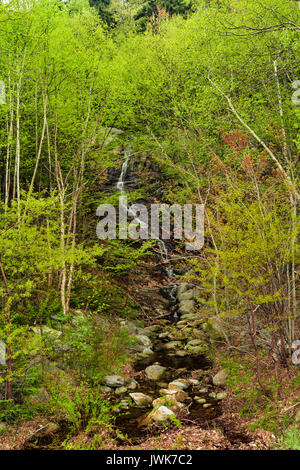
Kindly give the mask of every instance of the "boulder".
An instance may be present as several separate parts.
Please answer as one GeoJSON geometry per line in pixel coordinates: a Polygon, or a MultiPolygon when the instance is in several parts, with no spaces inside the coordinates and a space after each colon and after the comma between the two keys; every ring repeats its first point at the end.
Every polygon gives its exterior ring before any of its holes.
{"type": "Polygon", "coordinates": [[[149,396],[142,393],[136,392],[129,394],[137,406],[143,407],[147,407],[151,406],[152,402],[152,398],[149,396]]]}
{"type": "Polygon", "coordinates": [[[212,380],[214,385],[216,386],[223,387],[226,385],[226,380],[228,376],[228,372],[230,372],[226,369],[222,369],[214,376],[212,380]]]}
{"type": "Polygon", "coordinates": [[[190,314],[193,312],[195,305],[195,304],[194,300],[184,300],[180,302],[179,305],[178,311],[181,315],[190,314]]]}
{"type": "Polygon", "coordinates": [[[115,388],[124,386],[125,385],[125,381],[123,377],[116,375],[111,375],[109,376],[105,376],[103,380],[105,385],[109,387],[115,388]]]}
{"type": "Polygon", "coordinates": [[[165,406],[161,405],[158,409],[154,410],[151,412],[149,417],[152,421],[159,422],[159,423],[164,422],[168,420],[173,416],[175,416],[174,412],[165,406]]]}
{"type": "Polygon", "coordinates": [[[154,381],[158,381],[163,378],[164,374],[165,376],[166,368],[159,365],[154,364],[146,368],[145,371],[147,378],[154,381]]]}

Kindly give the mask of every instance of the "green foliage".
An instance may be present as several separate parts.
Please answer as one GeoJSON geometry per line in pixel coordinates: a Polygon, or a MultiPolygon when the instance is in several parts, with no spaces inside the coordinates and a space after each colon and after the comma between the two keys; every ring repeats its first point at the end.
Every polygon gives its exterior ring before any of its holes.
{"type": "Polygon", "coordinates": [[[300,450],[300,432],[299,428],[295,427],[291,427],[287,429],[286,429],[283,434],[279,442],[279,450],[300,450]]]}

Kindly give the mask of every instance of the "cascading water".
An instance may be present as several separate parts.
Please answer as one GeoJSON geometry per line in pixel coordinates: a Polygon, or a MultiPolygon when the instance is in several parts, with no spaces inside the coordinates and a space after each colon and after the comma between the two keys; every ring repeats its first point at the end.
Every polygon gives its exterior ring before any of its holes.
{"type": "MultiPolygon", "coordinates": [[[[125,187],[126,177],[128,166],[129,160],[132,153],[130,148],[128,148],[124,151],[125,159],[123,163],[121,171],[116,187],[122,196],[126,194],[125,187]]],[[[158,238],[157,243],[160,255],[164,265],[164,269],[169,279],[175,279],[174,273],[172,268],[168,266],[169,260],[168,250],[166,245],[163,240],[159,239],[158,238]]],[[[172,302],[176,302],[176,298],[177,284],[174,282],[169,284],[169,295],[172,302]]],[[[131,208],[128,208],[128,214],[131,216],[135,216],[135,221],[139,224],[141,228],[146,227],[146,224],[135,215],[134,211],[131,210],[131,208]]]]}

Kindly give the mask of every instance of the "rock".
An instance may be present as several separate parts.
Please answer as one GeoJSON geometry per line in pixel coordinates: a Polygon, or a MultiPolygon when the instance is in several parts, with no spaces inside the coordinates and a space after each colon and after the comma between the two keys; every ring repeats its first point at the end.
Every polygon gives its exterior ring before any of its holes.
{"type": "Polygon", "coordinates": [[[206,343],[200,342],[202,343],[196,346],[194,346],[186,345],[186,349],[189,354],[192,355],[203,355],[207,353],[209,349],[208,345],[206,343]]]}
{"type": "Polygon", "coordinates": [[[188,388],[188,383],[186,382],[180,381],[182,380],[176,380],[178,381],[174,381],[170,383],[169,382],[168,389],[171,390],[184,390],[188,388]]]}
{"type": "Polygon", "coordinates": [[[136,393],[131,393],[129,394],[130,396],[136,404],[138,406],[144,407],[148,407],[151,406],[152,402],[152,398],[149,396],[142,393],[134,392],[136,393]]]}
{"type": "Polygon", "coordinates": [[[183,315],[185,314],[189,314],[193,312],[195,305],[195,304],[194,300],[183,300],[185,301],[181,301],[179,304],[178,312],[183,315]]]}
{"type": "Polygon", "coordinates": [[[199,339],[195,339],[188,341],[187,346],[188,347],[198,346],[202,344],[202,341],[199,339]]]}
{"type": "Polygon", "coordinates": [[[200,381],[199,383],[199,380],[195,379],[188,379],[188,382],[192,385],[199,385],[200,381]]]}
{"type": "Polygon", "coordinates": [[[155,364],[146,368],[145,371],[147,378],[154,381],[158,381],[163,378],[164,374],[165,376],[166,368],[159,365],[155,365],[155,364]]]}
{"type": "Polygon", "coordinates": [[[215,392],[211,392],[210,394],[209,392],[209,397],[215,399],[217,395],[215,392]]]}
{"type": "Polygon", "coordinates": [[[129,400],[124,399],[120,401],[120,408],[124,410],[126,410],[130,409],[130,407],[132,403],[130,400],[129,400]]]}
{"type": "Polygon", "coordinates": [[[202,388],[196,393],[204,394],[208,393],[208,388],[202,388]]]}
{"type": "Polygon", "coordinates": [[[151,347],[152,343],[148,336],[139,334],[140,335],[136,335],[135,337],[138,341],[141,344],[145,347],[147,348],[151,347]]]}
{"type": "Polygon", "coordinates": [[[154,408],[162,406],[175,406],[179,405],[179,404],[173,396],[164,396],[158,398],[153,401],[152,405],[154,408]]]}
{"type": "Polygon", "coordinates": [[[223,339],[224,337],[224,327],[223,322],[221,318],[217,316],[211,316],[207,321],[207,325],[208,331],[212,339],[223,339]]]}
{"type": "Polygon", "coordinates": [[[184,283],[180,285],[179,285],[177,289],[177,294],[177,298],[179,298],[178,296],[179,296],[185,292],[193,288],[193,285],[189,283],[184,283]]]}
{"type": "Polygon", "coordinates": [[[115,388],[124,386],[125,382],[124,378],[120,376],[116,375],[111,375],[109,376],[105,376],[103,380],[105,385],[109,387],[115,388]]]}
{"type": "Polygon", "coordinates": [[[181,316],[181,321],[195,321],[199,320],[199,316],[193,313],[186,313],[181,316]]]}
{"type": "Polygon", "coordinates": [[[127,391],[127,387],[121,386],[123,387],[119,387],[115,389],[115,394],[117,395],[121,395],[126,393],[127,391]]]}
{"type": "Polygon", "coordinates": [[[173,395],[176,401],[181,403],[186,401],[189,397],[187,393],[182,390],[177,390],[179,391],[176,391],[174,395],[173,395]]]}
{"type": "Polygon", "coordinates": [[[157,409],[152,411],[150,415],[150,419],[156,422],[164,422],[168,420],[171,416],[175,416],[174,412],[165,406],[161,406],[157,409]]]}
{"type": "Polygon", "coordinates": [[[213,405],[209,403],[205,403],[204,405],[203,403],[203,408],[208,408],[212,406],[213,405]]]}
{"type": "Polygon", "coordinates": [[[178,301],[181,302],[187,300],[192,300],[194,297],[193,289],[183,292],[179,292],[177,296],[178,301]]]}
{"type": "Polygon", "coordinates": [[[228,376],[228,371],[227,369],[223,369],[217,373],[213,378],[212,380],[214,385],[216,386],[223,387],[226,385],[226,380],[228,376]]]}
{"type": "Polygon", "coordinates": [[[136,380],[132,379],[130,379],[129,383],[127,385],[127,389],[130,390],[135,390],[138,386],[138,382],[136,380]]]}
{"type": "Polygon", "coordinates": [[[145,335],[147,336],[151,335],[150,336],[154,335],[161,330],[161,326],[159,325],[152,325],[143,329],[145,335]]]}
{"type": "Polygon", "coordinates": [[[130,334],[137,334],[139,331],[139,329],[133,322],[129,321],[122,320],[120,323],[120,325],[122,329],[126,329],[130,334]]]}
{"type": "Polygon", "coordinates": [[[178,341],[173,341],[166,343],[162,345],[161,344],[161,349],[168,350],[173,350],[181,347],[182,345],[182,343],[178,341]]]}
{"type": "Polygon", "coordinates": [[[226,398],[227,396],[226,392],[221,392],[216,394],[216,398],[219,402],[220,401],[226,398]]]}
{"type": "Polygon", "coordinates": [[[0,422],[0,433],[4,431],[6,427],[6,423],[2,422],[0,422]]]}
{"type": "Polygon", "coordinates": [[[36,439],[38,437],[44,437],[49,435],[54,434],[59,431],[60,428],[58,424],[51,422],[37,430],[32,437],[32,439],[36,439]]]}
{"type": "Polygon", "coordinates": [[[204,404],[206,403],[206,399],[204,398],[200,398],[199,396],[195,396],[194,399],[195,402],[199,404],[204,404]]]}
{"type": "Polygon", "coordinates": [[[183,350],[179,350],[175,352],[175,355],[179,357],[183,357],[187,356],[188,352],[187,354],[187,351],[183,350]]]}
{"type": "Polygon", "coordinates": [[[295,417],[295,421],[296,423],[300,423],[300,407],[296,413],[295,417]]]}
{"type": "Polygon", "coordinates": [[[112,391],[113,390],[109,387],[105,386],[100,386],[99,389],[99,393],[104,394],[110,394],[112,391]]]}

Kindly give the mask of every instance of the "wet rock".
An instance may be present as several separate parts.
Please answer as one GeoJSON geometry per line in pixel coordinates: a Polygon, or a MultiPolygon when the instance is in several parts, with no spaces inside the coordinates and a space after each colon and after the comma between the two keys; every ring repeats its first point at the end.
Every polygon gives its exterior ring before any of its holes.
{"type": "Polygon", "coordinates": [[[144,407],[148,407],[151,406],[152,402],[152,398],[149,396],[142,393],[136,392],[128,394],[130,395],[130,396],[136,404],[138,406],[144,407]]]}
{"type": "Polygon", "coordinates": [[[166,368],[159,365],[155,365],[155,364],[146,368],[145,371],[147,378],[154,381],[158,381],[164,377],[166,370],[166,368]]]}
{"type": "Polygon", "coordinates": [[[213,378],[212,380],[214,385],[216,386],[223,387],[226,385],[226,380],[228,376],[228,371],[227,369],[223,369],[217,373],[213,378]]]}
{"type": "Polygon", "coordinates": [[[195,305],[195,304],[194,300],[183,300],[185,301],[181,301],[179,304],[178,312],[183,315],[192,313],[194,309],[195,305]]]}
{"type": "Polygon", "coordinates": [[[105,385],[109,387],[115,388],[124,386],[125,382],[124,378],[120,376],[116,375],[111,375],[109,376],[105,376],[103,380],[105,385]]]}

